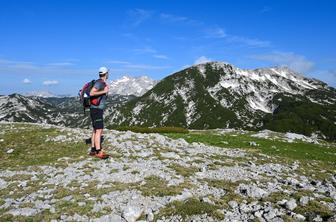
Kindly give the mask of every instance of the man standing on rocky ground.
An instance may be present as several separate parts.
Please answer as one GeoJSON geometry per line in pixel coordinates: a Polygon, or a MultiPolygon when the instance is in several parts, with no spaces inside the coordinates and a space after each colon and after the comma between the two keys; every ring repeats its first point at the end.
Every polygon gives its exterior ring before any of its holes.
{"type": "Polygon", "coordinates": [[[93,131],[91,139],[91,148],[90,155],[98,157],[98,158],[105,159],[109,157],[109,155],[103,152],[101,145],[101,135],[102,137],[104,127],[103,114],[106,104],[106,100],[109,89],[109,84],[106,82],[108,78],[108,69],[105,67],[101,67],[99,70],[99,79],[95,81],[94,85],[90,92],[90,103],[91,101],[90,110],[90,116],[92,121],[93,131]]]}

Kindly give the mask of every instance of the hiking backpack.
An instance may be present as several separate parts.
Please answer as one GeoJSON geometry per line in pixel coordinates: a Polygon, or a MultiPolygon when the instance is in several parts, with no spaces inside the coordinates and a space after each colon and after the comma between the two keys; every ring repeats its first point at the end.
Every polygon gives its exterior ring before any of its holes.
{"type": "Polygon", "coordinates": [[[96,82],[100,80],[93,80],[85,84],[79,92],[80,103],[81,102],[83,106],[84,115],[85,114],[85,110],[91,106],[92,105],[98,106],[100,103],[101,97],[103,96],[90,96],[90,92],[96,82]]]}

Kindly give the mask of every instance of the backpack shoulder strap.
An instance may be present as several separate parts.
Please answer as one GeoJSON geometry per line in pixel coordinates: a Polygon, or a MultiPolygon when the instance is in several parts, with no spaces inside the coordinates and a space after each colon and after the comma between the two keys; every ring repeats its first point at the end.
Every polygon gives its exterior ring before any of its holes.
{"type": "Polygon", "coordinates": [[[95,81],[98,81],[104,84],[104,88],[106,86],[106,82],[101,79],[99,79],[95,81]]]}

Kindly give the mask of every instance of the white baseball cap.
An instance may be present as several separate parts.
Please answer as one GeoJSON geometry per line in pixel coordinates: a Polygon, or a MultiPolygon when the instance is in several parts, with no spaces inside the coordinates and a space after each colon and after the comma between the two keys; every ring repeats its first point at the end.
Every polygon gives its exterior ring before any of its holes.
{"type": "Polygon", "coordinates": [[[99,74],[104,74],[108,72],[109,71],[108,68],[104,67],[100,67],[99,70],[99,74]]]}

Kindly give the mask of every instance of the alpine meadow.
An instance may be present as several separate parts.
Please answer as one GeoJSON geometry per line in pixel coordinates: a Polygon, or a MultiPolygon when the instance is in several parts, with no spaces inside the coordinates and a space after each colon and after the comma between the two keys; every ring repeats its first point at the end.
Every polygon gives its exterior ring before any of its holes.
{"type": "Polygon", "coordinates": [[[293,0],[272,1],[260,0],[216,1],[140,0],[113,1],[47,0],[1,0],[0,5],[0,77],[0,169],[0,221],[101,222],[257,222],[336,221],[336,28],[335,1],[293,0]]]}

